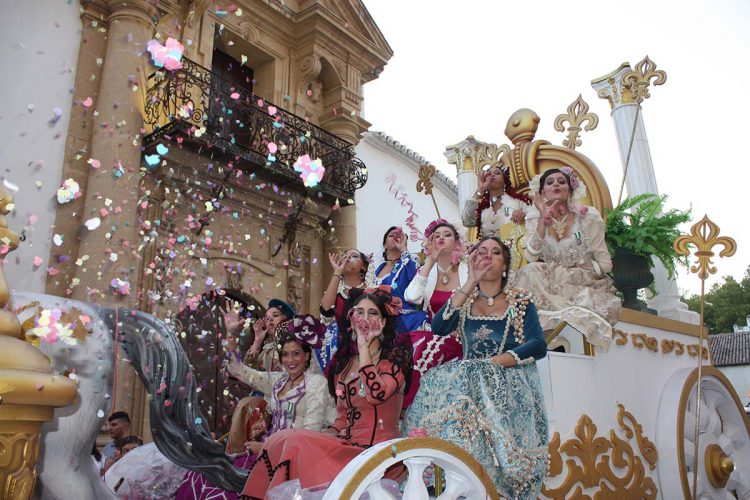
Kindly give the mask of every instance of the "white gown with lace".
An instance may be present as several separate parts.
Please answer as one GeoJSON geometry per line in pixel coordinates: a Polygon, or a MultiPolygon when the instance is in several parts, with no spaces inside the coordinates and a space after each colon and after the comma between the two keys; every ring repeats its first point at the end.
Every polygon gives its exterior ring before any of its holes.
{"type": "Polygon", "coordinates": [[[604,238],[604,222],[595,208],[587,207],[573,215],[575,219],[570,235],[557,242],[548,232],[543,240],[536,233],[541,216],[534,206],[526,216],[526,234],[527,240],[525,257],[530,262],[513,275],[513,286],[530,291],[534,295],[540,321],[544,330],[554,329],[562,320],[585,335],[590,343],[606,350],[611,342],[613,334],[612,326],[618,321],[621,305],[620,299],[615,294],[611,279],[605,274],[612,270],[612,262],[604,238]]]}

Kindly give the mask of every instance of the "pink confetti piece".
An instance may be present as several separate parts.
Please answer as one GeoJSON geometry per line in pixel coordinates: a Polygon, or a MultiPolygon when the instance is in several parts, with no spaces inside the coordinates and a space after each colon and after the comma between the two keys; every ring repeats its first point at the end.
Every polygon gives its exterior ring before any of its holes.
{"type": "Polygon", "coordinates": [[[81,104],[84,108],[88,108],[92,106],[93,102],[93,99],[89,96],[81,102],[81,104]]]}
{"type": "Polygon", "coordinates": [[[271,105],[271,106],[268,107],[268,113],[271,117],[272,116],[276,115],[277,111],[277,109],[276,107],[271,105]]]}
{"type": "Polygon", "coordinates": [[[35,256],[33,260],[33,263],[34,267],[40,267],[43,263],[43,259],[40,257],[39,256],[35,256]]]}
{"type": "Polygon", "coordinates": [[[99,160],[92,158],[90,158],[87,162],[91,167],[95,169],[99,169],[101,165],[99,160]]]}
{"type": "Polygon", "coordinates": [[[230,94],[230,98],[236,100],[238,100],[240,98],[240,94],[238,92],[234,92],[230,94]]]}
{"type": "Polygon", "coordinates": [[[170,36],[163,45],[156,40],[152,40],[147,43],[146,48],[151,55],[154,66],[167,69],[169,71],[179,70],[182,66],[181,60],[184,52],[184,46],[178,41],[170,36]]]}
{"type": "Polygon", "coordinates": [[[29,217],[28,222],[29,220],[29,225],[32,225],[36,223],[38,219],[38,218],[36,215],[32,214],[29,217]]]}

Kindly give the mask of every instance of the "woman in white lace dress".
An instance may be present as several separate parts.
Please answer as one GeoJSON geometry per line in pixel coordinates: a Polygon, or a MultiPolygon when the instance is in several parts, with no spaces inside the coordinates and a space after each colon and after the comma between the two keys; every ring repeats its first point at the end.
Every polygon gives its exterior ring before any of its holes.
{"type": "Polygon", "coordinates": [[[596,208],[576,205],[573,200],[581,197],[586,189],[579,182],[575,172],[569,167],[544,171],[536,187],[536,178],[529,184],[534,196],[534,205],[526,217],[526,246],[525,257],[529,263],[515,273],[513,286],[530,291],[534,295],[540,321],[544,330],[554,329],[562,320],[585,335],[590,343],[606,350],[611,342],[613,333],[612,326],[617,322],[622,303],[615,293],[611,280],[606,274],[612,270],[612,261],[605,242],[604,222],[596,208]]]}
{"type": "Polygon", "coordinates": [[[478,174],[478,187],[472,198],[466,200],[462,213],[462,222],[467,227],[478,227],[478,239],[491,236],[502,237],[500,233],[502,227],[511,222],[518,224],[523,224],[526,214],[531,209],[531,200],[525,195],[517,193],[512,185],[508,166],[496,164],[478,174]]]}

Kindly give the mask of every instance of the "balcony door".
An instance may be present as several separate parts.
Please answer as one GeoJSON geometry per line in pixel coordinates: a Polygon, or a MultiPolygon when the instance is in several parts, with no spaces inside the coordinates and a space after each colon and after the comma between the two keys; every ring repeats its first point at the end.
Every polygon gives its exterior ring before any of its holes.
{"type": "Polygon", "coordinates": [[[231,56],[220,49],[215,49],[213,53],[211,70],[213,74],[211,85],[210,114],[210,122],[214,130],[219,131],[222,137],[241,145],[248,142],[251,134],[249,107],[248,101],[252,98],[253,80],[253,71],[251,67],[242,64],[231,56]]]}

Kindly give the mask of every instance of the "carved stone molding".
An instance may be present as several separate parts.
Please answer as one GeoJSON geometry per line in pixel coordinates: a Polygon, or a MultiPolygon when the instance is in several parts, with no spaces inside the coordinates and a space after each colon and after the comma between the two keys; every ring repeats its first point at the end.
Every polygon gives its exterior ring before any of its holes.
{"type": "Polygon", "coordinates": [[[611,429],[608,436],[598,435],[597,426],[588,415],[582,415],[575,427],[574,436],[562,443],[559,431],[555,432],[549,444],[550,464],[549,473],[541,492],[544,497],[560,500],[569,498],[603,500],[627,498],[650,499],[656,498],[658,490],[654,480],[646,475],[646,465],[651,472],[655,470],[658,459],[658,452],[655,445],[643,432],[642,427],[635,418],[622,404],[618,404],[617,419],[620,431],[626,438],[621,438],[615,430],[611,429]],[[592,488],[597,488],[592,496],[586,492],[592,488]],[[630,443],[635,438],[636,444],[630,443]],[[562,480],[551,480],[557,478],[562,480]]]}

